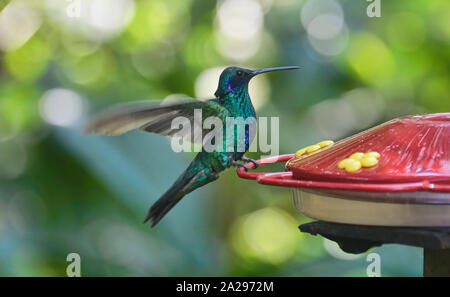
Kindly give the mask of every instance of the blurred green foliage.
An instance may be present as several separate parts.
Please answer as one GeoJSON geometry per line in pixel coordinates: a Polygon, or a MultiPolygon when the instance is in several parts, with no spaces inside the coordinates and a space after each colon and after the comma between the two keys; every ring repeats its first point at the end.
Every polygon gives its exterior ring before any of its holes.
{"type": "MultiPolygon", "coordinates": [[[[120,102],[149,99],[162,99],[174,93],[195,97],[201,74],[207,69],[235,65],[255,68],[275,66],[300,65],[301,71],[271,74],[259,82],[259,116],[280,116],[280,153],[287,153],[329,137],[336,140],[398,116],[414,113],[450,111],[450,5],[448,1],[383,1],[381,18],[366,17],[367,1],[226,0],[222,1],[124,0],[113,2],[103,1],[13,0],[0,3],[0,275],[66,275],[66,255],[75,251],[81,255],[82,275],[221,276],[265,275],[269,276],[364,275],[367,265],[364,255],[352,260],[343,260],[344,254],[321,238],[299,233],[297,226],[309,220],[295,211],[288,189],[266,187],[238,178],[233,170],[229,170],[216,182],[189,195],[154,230],[140,223],[148,208],[176,178],[194,155],[173,153],[164,137],[135,132],[116,138],[89,136],[82,134],[82,128],[90,112],[120,102]],[[50,89],[63,89],[68,98],[52,98],[50,89]]],[[[421,249],[393,245],[375,249],[382,257],[382,275],[421,275],[421,249]]],[[[206,91],[216,88],[217,75],[207,84],[206,91]]]]}

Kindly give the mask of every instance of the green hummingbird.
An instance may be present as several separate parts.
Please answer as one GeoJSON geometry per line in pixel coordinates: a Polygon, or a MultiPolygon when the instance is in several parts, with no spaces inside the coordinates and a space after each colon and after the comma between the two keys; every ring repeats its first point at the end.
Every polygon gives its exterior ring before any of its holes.
{"type": "Polygon", "coordinates": [[[190,99],[182,103],[162,104],[156,105],[150,102],[142,103],[132,103],[113,108],[97,116],[86,128],[86,132],[108,135],[119,135],[134,129],[140,129],[144,131],[169,136],[177,135],[180,130],[172,128],[172,121],[178,117],[186,117],[194,125],[194,110],[202,109],[202,121],[208,117],[213,116],[220,119],[223,125],[223,132],[227,129],[227,118],[241,118],[245,120],[251,119],[246,125],[244,134],[234,133],[224,136],[222,149],[207,151],[203,147],[188,167],[178,178],[175,182],[150,208],[144,222],[151,221],[153,227],[186,195],[196,189],[218,179],[220,173],[231,166],[248,168],[241,162],[252,162],[257,168],[257,162],[244,156],[253,140],[251,136],[256,122],[256,114],[248,92],[249,81],[256,75],[272,71],[298,69],[298,66],[278,67],[253,70],[233,66],[227,68],[221,73],[217,90],[214,94],[216,98],[204,101],[190,99]]]}

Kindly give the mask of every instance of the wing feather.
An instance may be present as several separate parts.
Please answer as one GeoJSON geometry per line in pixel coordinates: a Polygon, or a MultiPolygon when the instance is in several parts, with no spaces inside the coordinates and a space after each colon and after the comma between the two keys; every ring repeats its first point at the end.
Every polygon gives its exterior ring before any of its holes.
{"type": "Polygon", "coordinates": [[[194,109],[202,109],[202,120],[213,115],[224,119],[228,115],[228,111],[218,103],[217,99],[213,99],[205,101],[200,101],[192,99],[188,99],[181,103],[165,104],[160,104],[152,102],[143,102],[123,104],[112,108],[100,114],[91,121],[85,129],[87,133],[93,133],[107,135],[119,135],[135,129],[140,129],[147,132],[170,136],[185,136],[177,134],[180,129],[172,129],[171,124],[174,119],[181,116],[186,118],[190,121],[192,129],[196,125],[202,125],[194,122],[194,109]]]}

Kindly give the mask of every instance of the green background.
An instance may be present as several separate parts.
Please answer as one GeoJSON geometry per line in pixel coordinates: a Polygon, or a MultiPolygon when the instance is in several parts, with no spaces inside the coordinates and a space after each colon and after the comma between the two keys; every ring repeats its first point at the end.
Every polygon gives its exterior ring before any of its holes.
{"type": "MultiPolygon", "coordinates": [[[[366,11],[369,1],[228,0],[215,2],[200,0],[34,1],[0,1],[0,276],[66,276],[67,254],[74,252],[80,254],[82,276],[366,276],[367,253],[355,258],[345,254],[332,243],[315,236],[300,233],[296,226],[310,220],[295,211],[289,189],[264,186],[237,177],[234,170],[226,171],[218,181],[190,194],[154,229],[141,223],[148,208],[172,183],[193,157],[195,153],[174,153],[167,138],[135,131],[115,138],[86,135],[81,131],[90,114],[115,103],[138,100],[164,99],[173,94],[195,97],[212,96],[221,69],[232,64],[252,68],[299,65],[302,70],[262,75],[251,82],[251,94],[259,116],[277,116],[280,120],[280,154],[291,153],[302,147],[327,139],[338,140],[398,116],[417,113],[446,112],[450,111],[450,21],[450,1],[381,1],[381,17],[368,18],[366,11]]],[[[381,275],[386,276],[409,276],[422,275],[422,249],[396,245],[388,245],[371,250],[381,255],[381,275]]],[[[250,153],[249,157],[258,158],[260,153],[250,153]]]]}

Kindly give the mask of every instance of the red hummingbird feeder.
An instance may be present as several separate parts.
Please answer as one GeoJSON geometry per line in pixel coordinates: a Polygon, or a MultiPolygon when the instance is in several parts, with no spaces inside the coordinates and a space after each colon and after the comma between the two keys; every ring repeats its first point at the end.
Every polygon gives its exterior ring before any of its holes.
{"type": "MultiPolygon", "coordinates": [[[[433,114],[409,116],[398,118],[337,142],[325,141],[300,150],[295,154],[277,156],[256,161],[260,165],[287,161],[284,172],[267,173],[263,172],[246,172],[243,167],[238,169],[238,175],[242,178],[253,179],[262,184],[288,187],[292,188],[294,204],[298,211],[309,217],[322,221],[348,224],[382,226],[414,226],[419,227],[450,226],[450,113],[433,114]]],[[[247,163],[248,169],[255,166],[251,163],[247,163]]]]}

